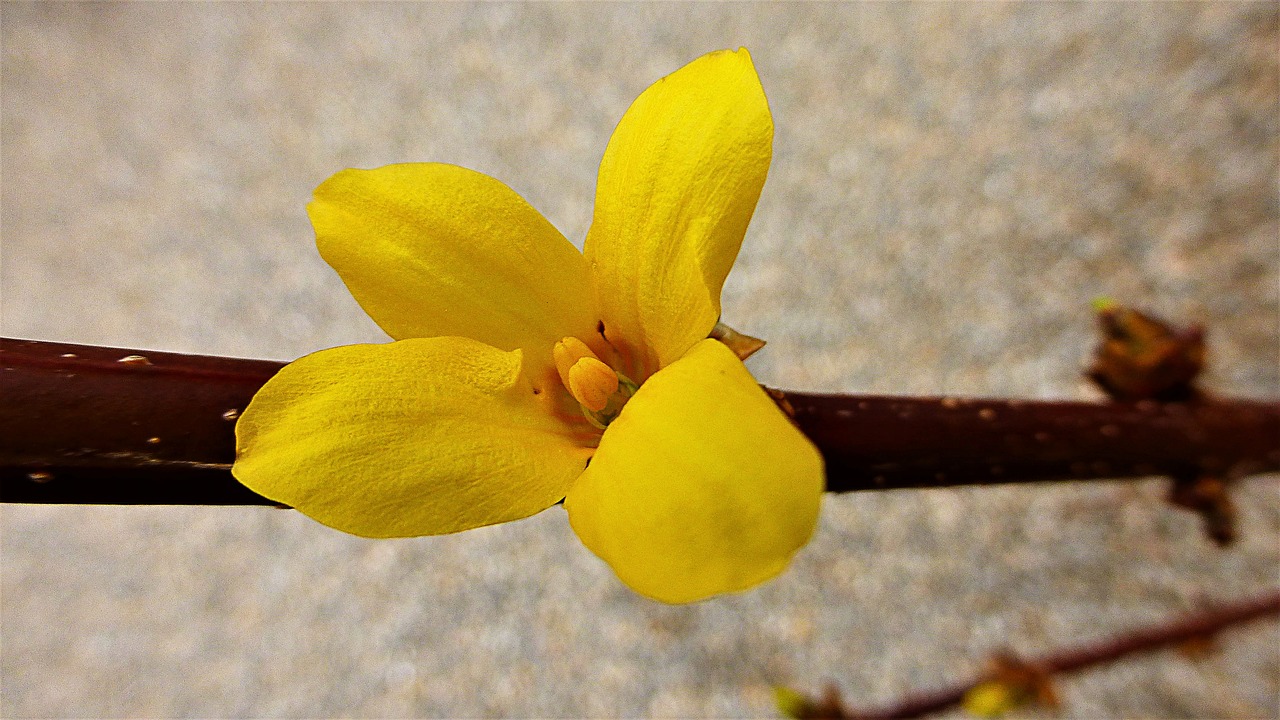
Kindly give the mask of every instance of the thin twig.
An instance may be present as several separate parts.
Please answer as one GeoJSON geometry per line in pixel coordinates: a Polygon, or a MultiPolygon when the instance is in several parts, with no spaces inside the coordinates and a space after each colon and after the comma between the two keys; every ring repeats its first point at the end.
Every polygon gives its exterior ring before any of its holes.
{"type": "MultiPolygon", "coordinates": [[[[839,492],[862,490],[1210,474],[1227,479],[1280,469],[1280,403],[1243,400],[1205,400],[1192,403],[1105,403],[829,395],[771,391],[823,453],[827,464],[828,490],[839,492]]],[[[238,484],[228,471],[234,458],[234,423],[255,392],[281,367],[282,363],[0,338],[0,501],[35,503],[182,504],[237,505],[275,504],[238,484]]]]}
{"type": "MultiPolygon", "coordinates": [[[[1274,592],[1264,596],[1199,612],[1165,624],[1144,628],[1098,642],[1023,661],[1023,665],[1051,675],[1070,672],[1115,661],[1133,654],[1174,646],[1185,642],[1205,639],[1229,627],[1270,615],[1280,615],[1280,593],[1274,592]]],[[[884,720],[921,717],[960,705],[968,692],[989,678],[983,678],[925,693],[911,695],[888,707],[868,710],[840,708],[838,697],[834,703],[812,703],[808,717],[838,720],[884,720]]]]}

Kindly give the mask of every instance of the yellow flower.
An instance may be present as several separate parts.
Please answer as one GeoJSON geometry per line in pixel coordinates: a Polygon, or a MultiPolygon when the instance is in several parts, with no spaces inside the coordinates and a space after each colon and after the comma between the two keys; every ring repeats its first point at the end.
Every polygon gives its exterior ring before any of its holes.
{"type": "Polygon", "coordinates": [[[756,383],[733,351],[708,336],[719,319],[721,286],[736,256],[768,170],[773,130],[766,99],[747,51],[711,53],[652,85],[622,118],[600,163],[594,219],[582,253],[509,187],[480,173],[445,164],[405,164],[340,172],[318,187],[309,209],[321,252],[365,310],[396,342],[324,350],[291,363],[259,391],[238,422],[235,477],[253,490],[337,529],[367,537],[400,537],[448,533],[528,517],[562,500],[574,531],[634,591],[665,602],[687,602],[751,587],[780,573],[813,533],[824,483],[820,455],[756,383]]]}

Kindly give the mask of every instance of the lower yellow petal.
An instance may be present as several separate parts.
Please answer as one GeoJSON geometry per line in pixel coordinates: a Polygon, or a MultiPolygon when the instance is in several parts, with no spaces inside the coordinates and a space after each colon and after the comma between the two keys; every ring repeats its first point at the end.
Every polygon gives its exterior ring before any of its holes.
{"type": "Polygon", "coordinates": [[[666,602],[691,602],[717,594],[744,590],[779,574],[815,528],[824,484],[823,461],[813,444],[795,428],[727,347],[715,340],[703,340],[685,356],[648,379],[606,431],[589,466],[564,500],[570,521],[583,543],[612,567],[622,581],[641,594],[666,602]]]}
{"type": "Polygon", "coordinates": [[[320,522],[346,532],[369,537],[397,537],[448,533],[529,516],[559,501],[585,466],[596,438],[580,415],[562,414],[552,393],[537,394],[522,373],[520,351],[507,352],[466,338],[444,337],[334,348],[309,355],[285,367],[256,394],[236,425],[237,457],[232,473],[239,481],[265,497],[290,505],[320,522]]]}

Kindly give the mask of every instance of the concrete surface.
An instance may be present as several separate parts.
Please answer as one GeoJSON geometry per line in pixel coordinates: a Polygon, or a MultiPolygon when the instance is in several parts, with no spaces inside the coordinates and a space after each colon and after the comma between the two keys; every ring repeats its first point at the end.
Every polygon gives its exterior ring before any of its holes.
{"type": "MultiPolygon", "coordinates": [[[[771,343],[751,367],[763,382],[798,389],[1072,398],[1093,396],[1077,377],[1093,333],[1088,301],[1101,293],[1211,327],[1211,386],[1227,393],[1279,396],[1277,18],[1276,3],[940,4],[0,4],[4,335],[158,349],[288,359],[326,346],[383,339],[316,254],[303,207],[313,187],[336,170],[412,160],[448,161],[481,170],[508,182],[575,240],[589,225],[596,167],[613,125],[644,86],[708,50],[745,45],[752,50],[778,125],[774,164],[741,258],[725,289],[725,319],[771,343]]],[[[665,607],[635,597],[574,539],[559,508],[525,522],[443,538],[377,542],[342,536],[293,513],[266,509],[3,507],[0,715],[7,717],[186,717],[771,716],[771,683],[813,690],[833,680],[853,705],[873,705],[971,674],[992,649],[1042,652],[1280,583],[1280,501],[1274,476],[1241,487],[1243,542],[1219,551],[1200,536],[1195,518],[1162,505],[1160,482],[829,497],[818,535],[785,576],[753,593],[688,607],[665,607]]],[[[1280,632],[1273,621],[1228,634],[1219,654],[1196,663],[1170,651],[1062,680],[1067,717],[1274,717],[1280,713],[1280,632]]]]}

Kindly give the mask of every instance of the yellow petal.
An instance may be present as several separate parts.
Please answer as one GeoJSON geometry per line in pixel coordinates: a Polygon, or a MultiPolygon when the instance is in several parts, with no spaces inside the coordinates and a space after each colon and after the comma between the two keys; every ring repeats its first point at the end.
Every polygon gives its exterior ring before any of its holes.
{"type": "Polygon", "coordinates": [[[540,214],[507,186],[483,174],[451,165],[420,163],[391,165],[372,170],[344,170],[320,185],[308,207],[322,257],[336,270],[365,311],[393,338],[468,336],[504,350],[524,349],[526,368],[539,385],[544,371],[551,369],[551,346],[566,335],[584,336],[595,331],[597,320],[591,313],[587,264],[581,254],[540,214]]]}
{"type": "Polygon", "coordinates": [[[672,363],[711,331],[719,317],[721,287],[736,257],[766,177],[771,157],[773,126],[765,95],[746,49],[722,51],[703,56],[647,89],[629,108],[611,138],[600,167],[594,218],[584,248],[597,283],[597,295],[610,341],[629,343],[633,352],[643,352],[650,370],[672,363]]]}
{"type": "Polygon", "coordinates": [[[823,462],[815,447],[788,420],[729,349],[717,341],[705,340],[676,362],[655,374],[642,386],[608,428],[586,472],[571,489],[565,501],[572,526],[587,547],[607,562],[625,583],[643,595],[666,602],[688,602],[748,588],[777,575],[812,534],[824,487],[823,462]]]}
{"type": "Polygon", "coordinates": [[[1005,683],[994,681],[988,681],[979,684],[967,691],[963,697],[962,706],[968,713],[980,718],[1000,718],[1026,702],[1025,692],[1020,695],[1016,689],[1005,683]]]}
{"type": "Polygon", "coordinates": [[[587,462],[594,439],[584,420],[558,419],[554,400],[546,393],[536,394],[521,373],[521,352],[505,352],[468,338],[443,337],[334,348],[306,356],[285,367],[256,394],[236,425],[237,459],[232,472],[241,483],[266,497],[292,506],[320,522],[350,533],[371,537],[397,537],[447,533],[530,516],[559,501],[587,462]]]}

